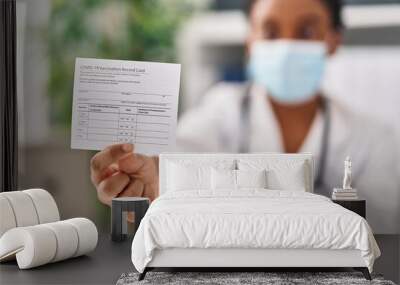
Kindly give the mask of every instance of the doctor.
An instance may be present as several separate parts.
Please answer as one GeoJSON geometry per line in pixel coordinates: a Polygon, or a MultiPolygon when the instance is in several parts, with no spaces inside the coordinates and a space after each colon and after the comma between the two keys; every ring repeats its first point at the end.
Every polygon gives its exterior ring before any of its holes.
{"type": "MultiPolygon", "coordinates": [[[[177,132],[178,151],[193,152],[310,152],[314,154],[316,163],[316,193],[330,196],[333,187],[340,186],[343,176],[343,162],[348,154],[353,158],[353,187],[358,188],[360,196],[367,199],[368,220],[376,233],[399,233],[400,185],[396,157],[393,153],[396,149],[394,136],[390,130],[369,118],[358,115],[336,102],[334,96],[327,97],[320,88],[326,63],[329,57],[335,53],[341,42],[342,35],[341,8],[340,1],[328,0],[254,0],[249,11],[250,30],[247,43],[249,83],[241,84],[221,83],[204,96],[201,105],[183,115],[180,120],[177,132]]],[[[132,145],[113,145],[95,155],[91,162],[91,178],[97,190],[99,201],[109,205],[114,196],[145,196],[155,200],[158,194],[158,158],[134,153],[132,145]]]]}

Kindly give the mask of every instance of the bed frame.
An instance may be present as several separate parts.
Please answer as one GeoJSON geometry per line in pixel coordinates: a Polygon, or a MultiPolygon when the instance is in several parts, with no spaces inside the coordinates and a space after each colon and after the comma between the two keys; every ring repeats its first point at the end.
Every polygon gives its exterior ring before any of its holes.
{"type": "Polygon", "coordinates": [[[353,268],[354,270],[361,271],[367,280],[372,279],[359,250],[330,250],[308,249],[238,249],[234,248],[220,249],[196,249],[170,248],[172,249],[156,250],[154,253],[153,259],[139,276],[139,280],[143,280],[147,272],[156,269],[169,269],[173,268],[194,271],[218,271],[222,269],[224,271],[237,271],[241,272],[250,271],[269,271],[273,269],[288,271],[299,269],[306,271],[313,271],[317,269],[320,271],[342,268],[353,268]]]}
{"type": "MultiPolygon", "coordinates": [[[[224,271],[269,271],[272,269],[288,271],[302,269],[300,270],[313,271],[317,269],[320,271],[342,268],[353,268],[354,270],[361,271],[367,280],[371,280],[371,276],[359,250],[340,250],[318,249],[259,249],[221,248],[217,249],[213,248],[207,249],[183,248],[172,248],[168,249],[156,250],[152,260],[145,269],[139,276],[139,280],[143,280],[147,272],[156,269],[179,269],[183,271],[219,271],[221,268],[224,271]]],[[[179,154],[164,154],[160,155],[160,164],[159,168],[160,174],[160,194],[165,192],[166,178],[166,169],[167,161],[187,159],[206,159],[210,160],[248,158],[295,160],[303,160],[307,163],[308,167],[306,191],[313,192],[314,162],[311,154],[269,154],[267,153],[257,154],[179,154]]]]}

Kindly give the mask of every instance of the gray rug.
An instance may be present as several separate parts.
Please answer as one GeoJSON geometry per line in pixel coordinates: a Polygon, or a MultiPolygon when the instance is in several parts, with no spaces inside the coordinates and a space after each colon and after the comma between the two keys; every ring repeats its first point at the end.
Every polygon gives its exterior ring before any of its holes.
{"type": "Polygon", "coordinates": [[[395,285],[393,282],[384,280],[382,276],[377,275],[373,275],[373,281],[366,280],[361,273],[355,272],[322,272],[318,273],[300,272],[281,272],[277,273],[269,272],[264,273],[256,272],[238,273],[226,272],[217,272],[213,273],[203,272],[178,272],[174,273],[168,272],[148,272],[144,280],[138,282],[138,273],[134,273],[122,274],[116,285],[129,285],[138,284],[142,285],[149,284],[155,284],[159,285],[168,284],[176,285],[191,284],[211,284],[216,285],[247,284],[286,285],[308,284],[349,285],[367,284],[382,285],[395,285]]]}

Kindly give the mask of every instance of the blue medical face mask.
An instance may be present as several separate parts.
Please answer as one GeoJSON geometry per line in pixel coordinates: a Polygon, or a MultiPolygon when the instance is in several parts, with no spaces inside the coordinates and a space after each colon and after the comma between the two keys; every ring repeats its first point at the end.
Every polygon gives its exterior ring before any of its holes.
{"type": "Polygon", "coordinates": [[[309,100],[315,96],[320,86],[324,72],[327,52],[325,44],[322,42],[279,40],[265,41],[254,42],[251,48],[248,66],[248,74],[255,83],[262,86],[267,89],[269,95],[277,101],[282,103],[291,104],[303,103],[309,100]]]}

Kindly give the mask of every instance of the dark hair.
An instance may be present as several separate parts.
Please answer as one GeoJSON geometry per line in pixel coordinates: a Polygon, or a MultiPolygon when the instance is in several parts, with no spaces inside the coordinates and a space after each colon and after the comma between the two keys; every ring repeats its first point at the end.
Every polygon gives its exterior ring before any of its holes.
{"type": "MultiPolygon", "coordinates": [[[[342,1],[340,0],[320,0],[328,9],[330,13],[332,19],[333,27],[334,29],[339,31],[344,27],[342,19],[342,1]]],[[[248,0],[247,10],[247,14],[249,14],[253,6],[258,0],[248,0]]]]}

